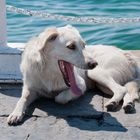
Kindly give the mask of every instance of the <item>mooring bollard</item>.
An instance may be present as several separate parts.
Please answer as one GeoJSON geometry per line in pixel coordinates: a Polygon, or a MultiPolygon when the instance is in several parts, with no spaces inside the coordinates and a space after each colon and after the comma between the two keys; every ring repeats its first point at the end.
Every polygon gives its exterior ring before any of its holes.
{"type": "Polygon", "coordinates": [[[0,0],[0,47],[4,47],[7,46],[7,38],[6,33],[7,35],[6,31],[7,33],[6,23],[7,25],[6,20],[6,4],[5,0],[0,0]]]}

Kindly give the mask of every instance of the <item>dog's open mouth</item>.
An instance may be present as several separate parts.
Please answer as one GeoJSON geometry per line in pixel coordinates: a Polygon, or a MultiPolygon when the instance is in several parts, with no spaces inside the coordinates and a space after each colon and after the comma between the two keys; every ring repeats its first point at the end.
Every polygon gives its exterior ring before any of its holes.
{"type": "Polygon", "coordinates": [[[73,69],[73,65],[68,62],[61,60],[58,61],[58,62],[60,70],[61,70],[65,83],[69,88],[70,86],[70,88],[74,94],[79,95],[83,94],[82,93],[81,88],[80,90],[78,86],[77,86],[75,78],[73,69]]]}

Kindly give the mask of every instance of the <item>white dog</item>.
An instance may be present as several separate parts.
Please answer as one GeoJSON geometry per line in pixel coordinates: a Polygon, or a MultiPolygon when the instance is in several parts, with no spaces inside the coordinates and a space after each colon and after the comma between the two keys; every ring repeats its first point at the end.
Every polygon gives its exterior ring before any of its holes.
{"type": "Polygon", "coordinates": [[[63,104],[82,95],[86,89],[86,85],[84,80],[77,72],[74,66],[84,69],[92,69],[98,64],[92,60],[92,59],[85,50],[85,43],[82,39],[78,31],[70,25],[64,27],[58,28],[50,28],[46,30],[37,37],[30,40],[26,45],[21,64],[21,70],[23,74],[23,86],[22,95],[15,108],[13,112],[8,118],[8,124],[15,124],[21,121],[25,113],[26,108],[36,99],[40,96],[44,96],[52,98],[55,97],[55,101],[63,104]]]}
{"type": "Polygon", "coordinates": [[[36,99],[41,95],[48,97],[54,97],[56,102],[62,103],[66,103],[83,95],[86,89],[93,88],[96,86],[104,92],[113,96],[106,104],[107,110],[114,110],[118,105],[121,100],[124,99],[123,107],[126,113],[131,112],[134,108],[134,101],[139,99],[138,90],[139,92],[139,70],[137,58],[130,53],[117,48],[112,46],[105,46],[101,45],[87,46],[85,49],[85,44],[78,32],[74,27],[70,26],[58,28],[53,28],[46,30],[37,37],[33,39],[27,44],[23,57],[21,65],[21,70],[23,74],[23,87],[22,96],[18,102],[13,112],[9,115],[8,120],[8,124],[15,124],[21,121],[25,113],[26,108],[36,99]],[[83,70],[88,69],[90,70],[83,70]]]}

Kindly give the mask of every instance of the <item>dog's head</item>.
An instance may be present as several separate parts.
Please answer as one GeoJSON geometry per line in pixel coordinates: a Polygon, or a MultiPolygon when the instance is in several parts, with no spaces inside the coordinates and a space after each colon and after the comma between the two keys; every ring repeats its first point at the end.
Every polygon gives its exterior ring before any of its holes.
{"type": "Polygon", "coordinates": [[[58,62],[63,62],[64,61],[71,64],[83,69],[93,69],[97,64],[90,56],[86,50],[85,49],[85,43],[79,33],[77,29],[70,25],[68,25],[63,27],[57,28],[51,28],[47,29],[42,33],[39,36],[41,43],[40,52],[44,53],[49,59],[54,59],[58,62]]]}
{"type": "Polygon", "coordinates": [[[42,41],[40,42],[42,43],[39,51],[45,55],[46,55],[50,62],[51,61],[53,63],[52,65],[57,62],[58,65],[64,77],[64,79],[67,85],[70,86],[70,81],[75,80],[71,77],[73,77],[73,65],[80,68],[85,69],[93,69],[97,64],[90,56],[86,50],[85,52],[85,43],[79,33],[78,30],[70,25],[66,25],[68,26],[57,28],[50,28],[46,30],[41,34],[38,36],[40,37],[42,41]]]}

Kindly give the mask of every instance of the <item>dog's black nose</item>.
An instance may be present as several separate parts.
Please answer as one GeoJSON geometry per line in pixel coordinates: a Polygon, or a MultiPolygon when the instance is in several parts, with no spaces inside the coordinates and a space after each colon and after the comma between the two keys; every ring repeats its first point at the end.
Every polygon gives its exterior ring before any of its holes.
{"type": "Polygon", "coordinates": [[[98,63],[94,61],[90,61],[89,63],[88,61],[88,68],[91,69],[95,68],[98,64],[98,63]]]}

